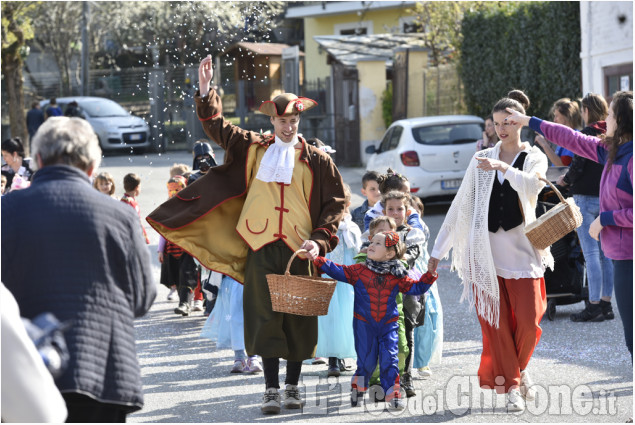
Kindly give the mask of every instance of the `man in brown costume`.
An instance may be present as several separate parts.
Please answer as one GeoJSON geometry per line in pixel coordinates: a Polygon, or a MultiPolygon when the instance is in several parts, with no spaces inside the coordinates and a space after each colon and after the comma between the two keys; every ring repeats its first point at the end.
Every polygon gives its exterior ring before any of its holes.
{"type": "MultiPolygon", "coordinates": [[[[283,395],[285,408],[302,408],[298,386],[302,360],[313,357],[317,341],[317,318],[273,312],[265,274],[283,274],[293,252],[301,248],[313,253],[322,255],[332,250],[338,243],[336,233],[345,208],[345,199],[342,179],[329,155],[309,145],[297,133],[301,113],[316,105],[315,101],[285,92],[260,106],[260,111],[270,116],[275,134],[267,135],[244,130],[223,119],[221,98],[209,85],[213,75],[211,56],[207,56],[199,66],[199,91],[195,95],[197,114],[207,135],[225,150],[225,161],[152,212],[147,220],[159,233],[197,258],[205,267],[230,276],[244,284],[244,306],[245,344],[247,354],[262,356],[266,386],[261,409],[264,413],[278,413],[281,406],[278,376],[280,357],[287,360],[286,388],[283,395]]],[[[291,274],[304,275],[310,274],[310,262],[305,259],[293,261],[291,274]]]]}

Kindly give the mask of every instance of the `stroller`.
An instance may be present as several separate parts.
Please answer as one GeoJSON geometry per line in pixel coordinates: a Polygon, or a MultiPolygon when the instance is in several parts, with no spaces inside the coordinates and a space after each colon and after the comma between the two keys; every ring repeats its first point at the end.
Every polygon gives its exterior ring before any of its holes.
{"type": "MultiPolygon", "coordinates": [[[[546,315],[549,320],[554,321],[556,313],[556,306],[573,304],[582,301],[588,302],[588,286],[584,256],[576,232],[572,231],[556,242],[551,247],[551,252],[554,258],[554,270],[547,269],[544,276],[546,289],[547,303],[546,315]]],[[[550,186],[546,186],[539,195],[535,216],[539,217],[560,202],[557,196],[550,186]]],[[[566,167],[551,167],[547,173],[547,179],[553,182],[562,174],[566,171],[566,167]]],[[[566,189],[558,188],[562,194],[566,196],[566,189]]]]}

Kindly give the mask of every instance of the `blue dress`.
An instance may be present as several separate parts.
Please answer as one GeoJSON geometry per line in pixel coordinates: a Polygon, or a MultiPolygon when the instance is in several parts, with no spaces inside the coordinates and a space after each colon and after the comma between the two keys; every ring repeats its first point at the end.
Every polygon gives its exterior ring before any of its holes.
{"type": "MultiPolygon", "coordinates": [[[[329,306],[328,315],[318,317],[318,342],[316,352],[316,357],[356,358],[353,330],[354,291],[352,286],[343,282],[338,282],[329,306]]],[[[353,222],[350,214],[346,214],[339,227],[337,234],[340,241],[335,249],[325,256],[337,264],[348,265],[355,264],[354,256],[358,253],[361,246],[361,233],[359,227],[353,222]]]]}
{"type": "MultiPolygon", "coordinates": [[[[414,328],[414,344],[413,367],[419,368],[433,364],[440,363],[442,357],[443,341],[443,312],[441,302],[438,291],[437,285],[434,285],[423,295],[425,303],[425,312],[424,325],[414,328]]],[[[429,254],[427,248],[427,241],[429,238],[429,230],[424,223],[424,232],[428,236],[422,247],[421,254],[415,263],[414,270],[416,274],[421,275],[427,271],[427,264],[429,260],[429,254]]]]}
{"type": "Polygon", "coordinates": [[[200,336],[211,340],[216,343],[216,348],[222,349],[229,348],[235,351],[245,349],[244,338],[243,293],[243,287],[240,283],[228,276],[223,276],[215,305],[210,315],[207,319],[201,331],[200,336]]]}

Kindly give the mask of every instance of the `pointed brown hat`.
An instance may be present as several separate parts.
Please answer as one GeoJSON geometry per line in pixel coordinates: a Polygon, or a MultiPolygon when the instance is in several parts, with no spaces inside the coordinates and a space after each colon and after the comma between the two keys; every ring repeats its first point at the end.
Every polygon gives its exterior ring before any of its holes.
{"type": "Polygon", "coordinates": [[[299,97],[291,93],[284,93],[275,97],[273,100],[265,101],[260,106],[259,111],[269,116],[274,117],[286,116],[307,111],[317,105],[317,102],[311,99],[304,97],[299,97]]]}

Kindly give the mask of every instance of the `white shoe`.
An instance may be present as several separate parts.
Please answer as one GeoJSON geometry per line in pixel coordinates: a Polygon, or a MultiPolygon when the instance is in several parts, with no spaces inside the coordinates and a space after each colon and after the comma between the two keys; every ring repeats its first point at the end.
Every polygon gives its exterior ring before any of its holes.
{"type": "Polygon", "coordinates": [[[178,297],[176,288],[171,287],[170,290],[170,291],[167,297],[167,300],[170,301],[176,300],[178,297]]]}
{"type": "Polygon", "coordinates": [[[399,398],[394,398],[389,402],[388,403],[388,409],[391,410],[403,410],[405,407],[405,403],[403,399],[399,398]]]}
{"type": "Polygon", "coordinates": [[[523,397],[522,397],[518,388],[513,388],[508,392],[507,397],[507,409],[508,413],[517,412],[523,412],[525,409],[525,401],[523,397]]]}
{"type": "Polygon", "coordinates": [[[301,399],[300,392],[297,385],[287,384],[283,396],[284,407],[287,409],[300,409],[303,403],[301,399]]]}
{"type": "Polygon", "coordinates": [[[431,377],[433,373],[432,372],[429,366],[425,366],[423,367],[418,369],[418,374],[421,379],[427,379],[431,377]]]}
{"type": "Polygon", "coordinates": [[[202,300],[195,300],[193,303],[192,311],[203,311],[204,309],[202,300]]]}
{"type": "Polygon", "coordinates": [[[522,396],[527,400],[534,400],[536,395],[536,391],[533,387],[533,382],[530,377],[527,370],[521,372],[519,389],[522,396]]]}
{"type": "Polygon", "coordinates": [[[252,357],[254,358],[248,358],[244,369],[243,372],[253,374],[258,373],[263,371],[262,365],[261,364],[257,357],[252,357]]]}
{"type": "Polygon", "coordinates": [[[245,372],[246,364],[244,360],[236,359],[231,370],[231,373],[241,373],[245,372]]]}
{"type": "Polygon", "coordinates": [[[263,401],[261,405],[261,412],[267,414],[275,413],[279,413],[281,404],[280,401],[280,396],[277,388],[272,387],[266,390],[263,396],[263,401]]]}

